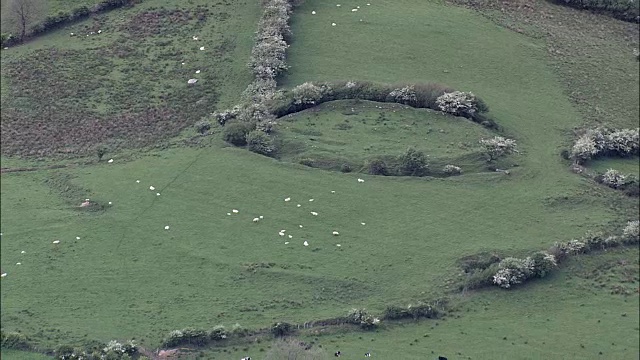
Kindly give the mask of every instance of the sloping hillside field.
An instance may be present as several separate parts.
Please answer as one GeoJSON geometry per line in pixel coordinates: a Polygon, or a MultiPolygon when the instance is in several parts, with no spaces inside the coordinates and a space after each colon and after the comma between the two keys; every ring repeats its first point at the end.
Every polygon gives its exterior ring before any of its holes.
{"type": "MultiPolygon", "coordinates": [[[[542,278],[506,289],[491,285],[474,287],[464,266],[494,258],[482,270],[507,257],[523,257],[592,232],[620,235],[629,221],[638,220],[638,199],[574,173],[561,153],[574,139],[573,130],[585,125],[580,111],[567,95],[567,85],[550,69],[545,40],[510,31],[472,10],[438,1],[404,0],[374,2],[305,0],[293,8],[287,57],[288,71],[277,77],[279,88],[288,91],[305,82],[345,81],[396,84],[437,83],[481,97],[496,128],[430,109],[358,99],[331,101],[275,119],[270,136],[279,148],[269,158],[223,142],[229,128],[211,120],[199,135],[192,126],[213,112],[246,100],[241,94],[253,77],[247,64],[261,10],[259,1],[166,3],[150,0],[62,28],[2,52],[2,154],[0,238],[2,359],[39,359],[41,355],[61,357],[60,345],[100,351],[111,339],[123,343],[133,338],[140,348],[131,358],[162,358],[156,350],[180,348],[175,357],[189,359],[288,359],[329,359],[338,351],[344,358],[413,359],[630,359],[638,358],[639,276],[637,243],[570,257],[542,278]],[[429,176],[396,176],[394,165],[409,149],[424,152],[429,176]],[[496,136],[516,140],[517,151],[490,162],[479,140],[496,136]],[[389,306],[404,308],[430,304],[440,314],[393,320],[389,306]],[[226,328],[225,336],[216,338],[215,331],[181,342],[169,342],[171,331],[191,328],[209,331],[219,324],[226,328]],[[383,321],[366,324],[342,319],[353,309],[364,309],[383,321]],[[386,176],[372,175],[372,162],[383,159],[389,166],[386,176]],[[83,35],[99,21],[103,37],[83,35]],[[446,165],[459,166],[462,174],[445,172],[446,165]],[[106,145],[103,159],[96,161],[97,150],[106,145]]],[[[611,166],[637,178],[638,156],[592,161],[584,168],[602,172],[611,166]]],[[[616,65],[625,72],[639,71],[634,58],[616,65]]],[[[621,118],[618,123],[635,129],[638,119],[621,118]]],[[[128,357],[114,350],[108,356],[128,357]]]]}

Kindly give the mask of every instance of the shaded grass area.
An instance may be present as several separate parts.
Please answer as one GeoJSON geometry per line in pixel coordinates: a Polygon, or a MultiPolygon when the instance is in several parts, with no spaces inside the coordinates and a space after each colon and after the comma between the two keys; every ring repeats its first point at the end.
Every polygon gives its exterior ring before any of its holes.
{"type": "Polygon", "coordinates": [[[637,157],[632,158],[614,158],[591,160],[588,164],[588,168],[592,169],[601,173],[603,173],[612,168],[619,171],[624,174],[629,174],[635,176],[636,178],[640,177],[640,168],[639,163],[640,159],[637,157]]]}
{"type": "MultiPolygon", "coordinates": [[[[461,300],[455,311],[445,318],[414,323],[394,324],[373,332],[349,332],[321,328],[313,329],[299,338],[314,347],[321,347],[330,355],[339,350],[347,358],[359,358],[369,351],[375,359],[422,359],[440,356],[457,359],[519,359],[546,358],[580,359],[605,357],[628,358],[637,354],[639,334],[637,320],[639,315],[638,280],[638,249],[572,258],[563,269],[543,281],[536,281],[516,290],[493,289],[473,294],[473,301],[461,300]],[[627,294],[614,292],[620,284],[631,291],[627,294]],[[604,279],[593,281],[597,275],[604,279]]],[[[233,359],[249,355],[253,358],[269,351],[271,344],[261,343],[246,348],[238,347],[204,351],[206,355],[219,359],[233,359]]]]}
{"type": "Polygon", "coordinates": [[[482,169],[484,159],[479,152],[478,139],[495,136],[490,131],[466,119],[451,116],[425,109],[416,109],[401,105],[380,103],[365,101],[333,101],[302,112],[280,118],[277,137],[283,144],[279,152],[279,158],[285,161],[296,162],[305,161],[324,169],[339,170],[343,164],[347,164],[355,171],[361,170],[367,159],[379,156],[398,156],[411,146],[429,155],[430,168],[439,172],[444,165],[453,164],[460,166],[467,172],[475,172],[482,169]]]}
{"type": "Polygon", "coordinates": [[[182,130],[216,109],[220,102],[227,104],[237,97],[244,86],[243,79],[250,82],[250,75],[240,60],[248,56],[253,28],[252,21],[257,18],[258,6],[247,2],[219,3],[192,3],[186,8],[150,1],[131,9],[120,9],[65,28],[21,47],[15,47],[2,54],[2,151],[4,155],[38,156],[90,154],[99,144],[106,144],[112,149],[147,146],[165,138],[178,135],[182,130]],[[189,78],[196,78],[199,82],[193,86],[186,85],[189,78]],[[194,42],[191,36],[199,36],[200,40],[194,42]]]}
{"type": "Polygon", "coordinates": [[[86,337],[104,340],[135,337],[145,344],[155,346],[170,330],[192,326],[207,328],[217,324],[262,327],[277,321],[299,322],[342,315],[353,307],[365,307],[380,313],[387,304],[431,299],[444,293],[447,280],[457,276],[456,259],[487,249],[502,249],[513,253],[547,247],[551,241],[579,236],[588,228],[603,226],[617,217],[603,205],[602,190],[594,189],[590,195],[566,188],[555,194],[580,197],[580,203],[543,204],[533,190],[521,192],[521,185],[496,174],[469,175],[465,181],[365,177],[366,183],[358,183],[355,175],[336,174],[282,163],[240,150],[207,148],[198,151],[191,149],[169,150],[130,163],[98,166],[66,170],[83,193],[75,196],[111,206],[100,212],[81,212],[60,196],[61,188],[45,186],[51,172],[4,174],[2,180],[1,267],[9,275],[2,280],[2,324],[7,330],[18,329],[35,336],[43,344],[79,341],[86,337]],[[256,225],[250,220],[260,214],[266,218],[256,225]],[[277,236],[283,228],[293,239],[277,236]],[[225,215],[234,208],[240,210],[238,215],[225,215]],[[58,247],[51,244],[54,239],[62,240],[58,247]],[[337,238],[330,234],[335,229],[341,233],[337,238]]]}

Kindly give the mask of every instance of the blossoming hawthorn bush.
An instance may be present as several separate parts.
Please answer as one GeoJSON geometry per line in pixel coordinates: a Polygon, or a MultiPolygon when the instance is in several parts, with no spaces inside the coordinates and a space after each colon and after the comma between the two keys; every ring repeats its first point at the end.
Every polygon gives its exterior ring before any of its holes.
{"type": "Polygon", "coordinates": [[[518,152],[517,148],[517,144],[515,140],[506,138],[500,136],[496,136],[491,139],[481,139],[480,143],[484,148],[485,152],[488,156],[490,160],[494,160],[502,156],[518,152]]]}
{"type": "Polygon", "coordinates": [[[315,85],[310,82],[306,82],[302,84],[295,87],[292,91],[293,101],[295,105],[302,104],[316,104],[320,102],[323,98],[331,89],[327,85],[319,86],[315,85]]]}
{"type": "Polygon", "coordinates": [[[629,244],[638,243],[640,239],[640,228],[639,230],[640,222],[638,219],[633,221],[629,221],[623,230],[622,238],[625,243],[629,244]]]}
{"type": "Polygon", "coordinates": [[[401,88],[396,88],[389,93],[389,97],[392,102],[414,106],[417,104],[417,95],[415,89],[413,85],[409,85],[401,88]]]}
{"type": "Polygon", "coordinates": [[[602,176],[601,180],[603,184],[615,189],[625,185],[627,182],[627,176],[622,174],[618,171],[613,169],[608,169],[602,176]]]}
{"type": "Polygon", "coordinates": [[[453,91],[453,92],[446,93],[440,96],[436,99],[436,104],[441,111],[455,115],[469,117],[478,111],[477,103],[475,95],[470,92],[453,91]]]}
{"type": "Polygon", "coordinates": [[[273,156],[275,152],[276,147],[272,139],[265,133],[259,130],[255,130],[248,133],[246,137],[247,144],[250,151],[260,154],[268,156],[273,156]]]}
{"type": "Polygon", "coordinates": [[[529,257],[525,259],[521,259],[510,257],[502,260],[499,264],[499,270],[493,277],[494,284],[504,288],[509,288],[514,285],[522,283],[534,274],[534,261],[529,257]]]}

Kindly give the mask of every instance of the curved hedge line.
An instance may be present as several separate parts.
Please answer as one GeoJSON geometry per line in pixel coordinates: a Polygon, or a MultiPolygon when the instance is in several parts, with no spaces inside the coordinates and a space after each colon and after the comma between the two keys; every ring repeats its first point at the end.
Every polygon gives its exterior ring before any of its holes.
{"type": "MultiPolygon", "coordinates": [[[[308,83],[303,84],[289,91],[284,91],[273,100],[267,102],[268,107],[277,118],[313,107],[326,102],[338,100],[364,100],[380,102],[387,102],[404,104],[416,108],[427,108],[439,111],[445,111],[437,102],[443,95],[457,93],[454,89],[442,84],[434,83],[399,84],[388,84],[365,81],[338,81],[336,82],[325,82],[316,84],[308,83]],[[297,94],[296,90],[306,85],[306,94],[297,94]],[[321,90],[313,92],[312,86],[321,90]]],[[[477,110],[473,111],[456,113],[455,115],[464,117],[492,129],[498,129],[497,123],[485,114],[489,108],[482,99],[470,93],[460,93],[464,94],[471,94],[473,105],[477,110]]]]}

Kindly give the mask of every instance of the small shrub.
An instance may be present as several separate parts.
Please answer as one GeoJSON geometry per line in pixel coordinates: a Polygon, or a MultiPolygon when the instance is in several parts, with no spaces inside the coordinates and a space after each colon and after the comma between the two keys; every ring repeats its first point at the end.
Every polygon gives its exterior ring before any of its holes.
{"type": "Polygon", "coordinates": [[[175,330],[170,332],[163,342],[163,347],[173,347],[181,345],[192,345],[201,346],[206,344],[209,340],[209,335],[206,331],[198,329],[192,328],[186,328],[181,330],[175,330]]]}
{"type": "Polygon", "coordinates": [[[205,120],[200,120],[194,124],[195,131],[201,134],[204,134],[209,131],[211,127],[211,123],[209,121],[205,120]]]}
{"type": "Polygon", "coordinates": [[[247,136],[251,130],[250,125],[245,123],[235,122],[229,124],[225,126],[222,133],[223,135],[223,140],[236,146],[243,146],[247,144],[247,136]]]}
{"type": "Polygon", "coordinates": [[[379,158],[374,158],[369,161],[367,165],[368,171],[369,174],[376,175],[386,175],[388,174],[388,170],[387,165],[385,161],[379,158]]]}
{"type": "Polygon", "coordinates": [[[483,146],[485,154],[488,156],[490,161],[506,155],[518,152],[517,147],[516,141],[512,139],[505,138],[500,136],[496,136],[491,139],[484,139],[480,140],[480,144],[483,146]]]}
{"type": "Polygon", "coordinates": [[[540,277],[540,278],[544,277],[554,269],[557,267],[557,262],[554,256],[550,254],[543,251],[535,252],[531,257],[533,264],[533,269],[532,276],[540,277]]]}
{"type": "Polygon", "coordinates": [[[457,166],[453,165],[445,165],[444,169],[443,167],[443,172],[445,175],[452,176],[461,175],[463,172],[461,168],[457,166]]]}
{"type": "Polygon", "coordinates": [[[609,169],[602,175],[601,179],[602,183],[612,188],[616,189],[626,184],[627,182],[627,176],[623,175],[618,171],[613,169],[609,169]]]}
{"type": "Polygon", "coordinates": [[[274,324],[271,328],[271,333],[276,337],[282,337],[287,336],[293,333],[294,331],[293,326],[289,323],[283,322],[279,322],[274,324]]]}
{"type": "Polygon", "coordinates": [[[626,244],[637,244],[640,239],[640,228],[639,230],[640,221],[636,220],[633,221],[629,221],[623,230],[622,241],[626,244]]]}
{"type": "Polygon", "coordinates": [[[273,156],[275,152],[276,148],[274,142],[270,136],[259,130],[255,130],[248,133],[246,137],[246,140],[249,150],[256,153],[268,156],[273,156]]]}
{"type": "Polygon", "coordinates": [[[400,156],[399,161],[399,167],[401,175],[410,176],[425,176],[428,172],[428,166],[426,157],[422,151],[417,150],[413,148],[408,148],[405,153],[400,156]]]}

